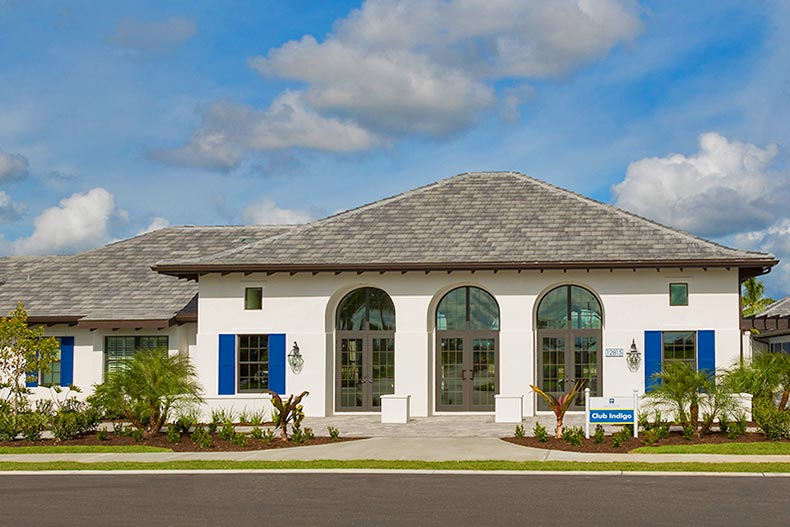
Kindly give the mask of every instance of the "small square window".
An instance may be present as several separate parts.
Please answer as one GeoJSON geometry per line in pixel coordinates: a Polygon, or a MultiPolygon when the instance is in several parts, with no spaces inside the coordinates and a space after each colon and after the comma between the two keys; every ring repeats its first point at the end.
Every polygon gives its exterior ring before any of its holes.
{"type": "Polygon", "coordinates": [[[245,289],[245,310],[262,310],[262,287],[249,287],[245,289]]]}
{"type": "Polygon", "coordinates": [[[670,306],[688,306],[688,283],[671,283],[669,292],[670,294],[670,306]]]}

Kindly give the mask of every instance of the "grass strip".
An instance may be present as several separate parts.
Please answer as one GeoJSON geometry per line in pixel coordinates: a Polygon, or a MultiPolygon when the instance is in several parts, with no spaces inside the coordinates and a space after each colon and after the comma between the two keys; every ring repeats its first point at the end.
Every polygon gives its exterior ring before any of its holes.
{"type": "Polygon", "coordinates": [[[70,453],[136,453],[159,452],[172,452],[171,449],[141,445],[50,445],[46,446],[31,446],[9,447],[0,447],[0,454],[47,454],[70,453]]]}
{"type": "Polygon", "coordinates": [[[631,451],[635,453],[658,454],[716,454],[739,455],[790,455],[790,443],[786,442],[769,442],[739,443],[734,442],[730,443],[708,444],[669,445],[659,446],[645,446],[637,448],[631,451]]]}
{"type": "Polygon", "coordinates": [[[252,470],[315,469],[373,469],[418,470],[545,471],[607,471],[654,472],[658,471],[675,472],[716,472],[753,473],[757,472],[790,473],[790,463],[709,463],[693,462],[671,463],[618,462],[510,461],[443,461],[439,462],[390,460],[321,460],[299,461],[237,461],[215,460],[185,460],[161,462],[94,462],[88,463],[63,461],[45,462],[0,462],[0,471],[89,470],[109,471],[118,470],[252,470]]]}

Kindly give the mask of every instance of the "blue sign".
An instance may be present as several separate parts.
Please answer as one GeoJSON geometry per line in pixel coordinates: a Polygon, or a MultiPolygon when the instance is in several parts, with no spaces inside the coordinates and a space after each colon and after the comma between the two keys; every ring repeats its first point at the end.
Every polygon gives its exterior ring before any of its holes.
{"type": "Polygon", "coordinates": [[[589,409],[589,422],[592,424],[633,424],[634,420],[634,409],[589,409]]]}

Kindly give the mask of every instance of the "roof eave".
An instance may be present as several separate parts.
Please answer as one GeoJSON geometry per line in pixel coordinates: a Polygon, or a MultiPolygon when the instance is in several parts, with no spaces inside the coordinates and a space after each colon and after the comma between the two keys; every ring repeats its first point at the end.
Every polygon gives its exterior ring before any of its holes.
{"type": "Polygon", "coordinates": [[[442,262],[416,263],[371,263],[349,264],[324,263],[302,264],[199,263],[177,264],[158,264],[152,267],[155,272],[187,279],[197,279],[201,274],[212,273],[264,272],[269,273],[287,272],[291,273],[306,272],[332,272],[443,271],[536,270],[597,269],[678,268],[737,268],[748,274],[763,274],[779,262],[775,258],[761,259],[653,260],[571,261],[547,262],[442,262]]]}

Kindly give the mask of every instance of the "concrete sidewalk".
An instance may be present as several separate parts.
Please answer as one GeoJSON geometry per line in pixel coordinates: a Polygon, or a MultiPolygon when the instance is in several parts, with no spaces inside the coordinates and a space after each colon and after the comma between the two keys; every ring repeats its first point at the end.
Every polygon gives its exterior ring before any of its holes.
{"type": "Polygon", "coordinates": [[[726,462],[755,463],[790,462],[790,455],[750,455],[670,454],[592,454],[541,449],[518,446],[496,438],[482,437],[473,438],[467,437],[432,438],[420,437],[376,437],[367,439],[312,446],[241,452],[189,452],[66,454],[0,454],[0,462],[50,462],[54,461],[101,462],[117,461],[124,462],[156,462],[194,460],[230,460],[234,461],[271,460],[402,460],[447,461],[500,460],[511,461],[571,461],[594,462],[644,462],[648,463],[687,462],[719,463],[726,462]]]}

